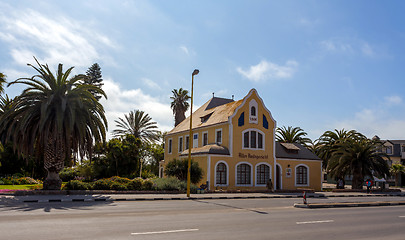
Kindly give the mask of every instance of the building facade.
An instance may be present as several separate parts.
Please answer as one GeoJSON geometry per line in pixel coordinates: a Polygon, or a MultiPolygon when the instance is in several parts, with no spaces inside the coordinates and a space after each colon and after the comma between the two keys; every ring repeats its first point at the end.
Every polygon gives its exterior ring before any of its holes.
{"type": "Polygon", "coordinates": [[[188,148],[191,147],[192,159],[198,162],[204,172],[204,176],[200,184],[206,183],[210,190],[220,189],[229,190],[266,189],[266,185],[270,179],[275,189],[293,190],[304,188],[318,190],[322,190],[322,161],[308,150],[298,144],[275,143],[276,122],[255,89],[251,89],[244,98],[238,101],[214,97],[207,102],[193,113],[192,130],[192,136],[189,136],[190,117],[186,119],[169,132],[165,138],[165,158],[160,163],[160,176],[164,176],[164,166],[173,159],[183,159],[188,157],[188,148]]]}
{"type": "MultiPolygon", "coordinates": [[[[382,149],[379,150],[386,154],[390,157],[389,161],[387,158],[388,164],[391,168],[392,164],[400,164],[405,165],[405,140],[381,140],[383,143],[382,149]]],[[[405,174],[400,174],[399,176],[391,176],[391,178],[387,179],[390,185],[395,185],[395,178],[397,177],[397,183],[400,187],[401,186],[405,184],[405,174]]]]}

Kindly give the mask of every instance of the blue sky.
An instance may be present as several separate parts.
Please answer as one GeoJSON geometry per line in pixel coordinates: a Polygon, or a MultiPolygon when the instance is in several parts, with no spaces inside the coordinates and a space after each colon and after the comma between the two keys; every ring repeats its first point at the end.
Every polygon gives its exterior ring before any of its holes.
{"type": "MultiPolygon", "coordinates": [[[[63,63],[65,67],[75,66],[75,73],[84,73],[95,61],[101,66],[108,100],[102,100],[109,122],[109,133],[115,128],[115,120],[132,110],[139,109],[149,113],[162,130],[171,130],[174,122],[170,106],[171,89],[191,89],[191,73],[197,67],[201,73],[195,77],[194,92],[195,109],[211,98],[214,91],[216,97],[242,99],[252,88],[256,88],[279,126],[298,126],[304,129],[313,140],[319,137],[325,130],[342,129],[354,129],[370,137],[377,135],[384,139],[405,139],[405,24],[405,1],[395,1],[209,1],[27,1],[1,0],[0,5],[0,72],[4,72],[10,81],[23,77],[31,77],[35,72],[25,64],[34,63],[33,56],[55,69],[58,63],[63,63]]],[[[13,85],[5,91],[13,97],[21,92],[22,86],[13,85]]]]}

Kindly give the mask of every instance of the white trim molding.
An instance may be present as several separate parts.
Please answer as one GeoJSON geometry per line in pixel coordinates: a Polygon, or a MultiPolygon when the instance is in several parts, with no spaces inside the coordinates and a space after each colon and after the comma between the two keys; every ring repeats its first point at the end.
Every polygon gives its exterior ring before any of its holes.
{"type": "Polygon", "coordinates": [[[249,162],[238,162],[235,166],[235,186],[244,187],[252,187],[253,185],[253,171],[254,173],[253,165],[249,162]],[[238,166],[242,164],[246,164],[250,166],[250,184],[239,184],[237,183],[238,173],[238,166]]]}
{"type": "Polygon", "coordinates": [[[305,164],[297,164],[299,165],[295,166],[294,173],[294,178],[295,186],[297,187],[310,186],[310,168],[305,164]],[[301,166],[306,167],[307,171],[307,184],[297,184],[297,168],[299,167],[303,167],[301,166]]]}
{"type": "Polygon", "coordinates": [[[258,174],[257,171],[257,167],[261,165],[265,165],[269,167],[269,177],[272,181],[273,185],[274,183],[274,182],[272,178],[272,168],[270,164],[266,162],[260,162],[255,165],[255,186],[259,187],[263,187],[264,185],[264,188],[267,184],[267,180],[265,184],[258,184],[257,182],[257,178],[258,174]]]}
{"type": "Polygon", "coordinates": [[[249,128],[242,131],[242,144],[241,149],[246,150],[244,149],[253,150],[260,150],[265,151],[266,146],[265,141],[266,136],[264,132],[256,128],[249,128]],[[250,148],[251,132],[254,131],[256,132],[256,148],[250,148]],[[249,132],[249,146],[248,148],[245,147],[245,143],[244,134],[247,132],[249,132]],[[258,146],[259,132],[262,136],[262,148],[258,148],[258,146]]]}
{"type": "Polygon", "coordinates": [[[215,164],[214,173],[214,186],[217,187],[224,187],[229,186],[229,167],[226,161],[221,160],[219,161],[215,164]],[[221,163],[225,164],[226,168],[226,184],[218,184],[216,183],[217,177],[217,166],[221,163]]]}

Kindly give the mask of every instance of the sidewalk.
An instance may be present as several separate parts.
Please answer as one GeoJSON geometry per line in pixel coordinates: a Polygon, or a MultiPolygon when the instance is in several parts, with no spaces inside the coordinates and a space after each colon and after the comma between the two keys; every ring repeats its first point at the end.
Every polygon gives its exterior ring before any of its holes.
{"type": "MultiPolygon", "coordinates": [[[[50,202],[80,202],[103,201],[145,201],[168,200],[194,200],[199,199],[199,200],[222,199],[260,199],[283,198],[302,198],[302,193],[217,193],[195,194],[191,194],[190,199],[184,194],[121,194],[93,194],[49,195],[28,195],[24,196],[0,195],[0,201],[11,200],[19,202],[32,203],[39,202],[43,203],[50,202]]],[[[376,193],[370,194],[354,192],[344,192],[340,193],[328,192],[317,192],[313,193],[307,193],[306,198],[319,198],[342,197],[375,197],[398,196],[405,196],[405,192],[395,193],[376,193]]]]}

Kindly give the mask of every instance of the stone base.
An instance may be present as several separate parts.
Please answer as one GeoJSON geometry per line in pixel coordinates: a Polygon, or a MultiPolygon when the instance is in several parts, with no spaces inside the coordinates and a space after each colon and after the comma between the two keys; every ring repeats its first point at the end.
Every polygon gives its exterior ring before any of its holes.
{"type": "Polygon", "coordinates": [[[62,182],[62,180],[60,179],[46,179],[43,183],[43,190],[61,190],[62,182]]]}

